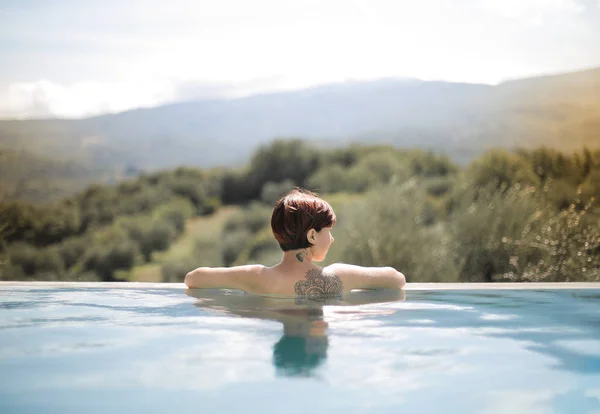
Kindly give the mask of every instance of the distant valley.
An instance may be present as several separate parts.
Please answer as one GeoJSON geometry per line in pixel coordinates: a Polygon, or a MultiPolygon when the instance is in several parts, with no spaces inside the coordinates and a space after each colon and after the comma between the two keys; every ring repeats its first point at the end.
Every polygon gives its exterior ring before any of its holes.
{"type": "Polygon", "coordinates": [[[36,198],[15,194],[15,190],[41,177],[64,184],[65,190],[56,191],[56,195],[95,180],[112,181],[147,171],[186,165],[207,167],[244,165],[256,147],[275,138],[301,137],[322,146],[345,145],[351,142],[388,143],[400,147],[422,148],[444,153],[463,165],[490,147],[514,148],[546,146],[569,152],[585,147],[600,148],[600,68],[585,71],[506,82],[496,86],[412,80],[387,80],[329,85],[304,90],[260,95],[240,99],[187,102],[77,120],[0,120],[0,186],[5,198],[36,198]]]}

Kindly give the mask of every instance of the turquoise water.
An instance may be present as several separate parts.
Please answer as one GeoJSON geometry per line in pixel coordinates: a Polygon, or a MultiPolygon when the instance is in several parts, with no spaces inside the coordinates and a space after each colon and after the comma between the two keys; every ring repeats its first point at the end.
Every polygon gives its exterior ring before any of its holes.
{"type": "Polygon", "coordinates": [[[324,303],[250,297],[239,294],[197,291],[186,294],[180,285],[151,288],[77,287],[0,286],[0,413],[106,413],[111,412],[176,413],[248,412],[271,413],[339,412],[344,413],[600,413],[600,290],[470,290],[362,293],[324,303]]]}

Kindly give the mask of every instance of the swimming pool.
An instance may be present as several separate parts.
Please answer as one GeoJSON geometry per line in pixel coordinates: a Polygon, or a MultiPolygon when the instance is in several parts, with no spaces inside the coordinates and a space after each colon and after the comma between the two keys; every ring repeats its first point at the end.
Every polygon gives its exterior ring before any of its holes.
{"type": "Polygon", "coordinates": [[[160,412],[229,413],[240,412],[283,413],[329,412],[352,413],[455,413],[600,413],[600,285],[552,285],[499,286],[465,285],[408,286],[404,293],[363,291],[343,300],[328,300],[324,303],[251,297],[234,292],[192,291],[187,293],[181,284],[0,283],[0,413],[55,413],[160,412]]]}

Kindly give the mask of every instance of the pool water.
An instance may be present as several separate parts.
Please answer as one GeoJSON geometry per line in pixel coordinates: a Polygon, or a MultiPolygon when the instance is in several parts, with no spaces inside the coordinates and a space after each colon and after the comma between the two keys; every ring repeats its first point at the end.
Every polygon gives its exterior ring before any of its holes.
{"type": "Polygon", "coordinates": [[[516,290],[407,290],[403,292],[359,292],[345,298],[306,302],[287,299],[251,297],[236,292],[186,291],[182,285],[163,285],[118,287],[113,284],[81,285],[22,284],[0,285],[0,413],[227,413],[246,412],[269,413],[403,413],[600,413],[600,289],[516,290]]]}

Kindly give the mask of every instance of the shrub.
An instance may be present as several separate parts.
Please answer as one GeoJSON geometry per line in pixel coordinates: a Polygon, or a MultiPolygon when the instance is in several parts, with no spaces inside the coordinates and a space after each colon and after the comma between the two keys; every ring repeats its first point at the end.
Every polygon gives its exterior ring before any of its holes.
{"type": "Polygon", "coordinates": [[[413,174],[428,177],[448,176],[457,173],[459,169],[447,156],[443,155],[435,154],[431,152],[414,151],[412,153],[411,166],[413,174]]]}
{"type": "Polygon", "coordinates": [[[57,246],[57,250],[63,262],[66,269],[68,269],[75,265],[82,257],[89,243],[85,238],[81,237],[73,237],[64,241],[57,246]]]}
{"type": "Polygon", "coordinates": [[[508,279],[516,281],[551,282],[588,281],[600,282],[600,229],[597,219],[586,220],[586,215],[594,201],[592,198],[591,202],[579,209],[575,203],[571,204],[567,210],[556,212],[549,210],[537,212],[532,221],[516,239],[507,238],[503,240],[507,245],[515,247],[515,251],[508,261],[511,269],[503,275],[508,279]]]}
{"type": "Polygon", "coordinates": [[[161,266],[162,282],[165,283],[179,283],[183,282],[186,274],[190,271],[198,267],[198,263],[193,260],[195,259],[191,258],[186,258],[169,261],[165,263],[161,266]]]}
{"type": "Polygon", "coordinates": [[[153,214],[155,219],[160,221],[164,221],[170,224],[173,228],[176,234],[179,234],[183,232],[185,228],[185,224],[188,218],[192,216],[194,212],[194,206],[187,200],[180,198],[178,198],[166,204],[165,204],[156,209],[153,214]]]}
{"type": "Polygon", "coordinates": [[[17,243],[10,247],[8,253],[10,264],[18,267],[22,270],[23,274],[29,278],[34,278],[40,280],[58,280],[64,272],[64,265],[60,256],[56,248],[39,248],[23,243],[17,243]]]}
{"type": "Polygon", "coordinates": [[[517,183],[536,186],[540,185],[540,178],[531,170],[531,164],[523,156],[503,150],[491,150],[481,156],[468,167],[467,175],[474,186],[480,186],[484,187],[491,183],[495,183],[497,189],[511,187],[517,183]]]}
{"type": "Polygon", "coordinates": [[[281,251],[279,246],[273,236],[270,228],[265,228],[253,236],[246,244],[235,260],[235,264],[245,264],[250,262],[259,263],[259,258],[268,258],[271,262],[275,256],[279,260],[281,257],[281,251]]]}
{"type": "Polygon", "coordinates": [[[451,253],[445,228],[441,223],[432,226],[427,224],[429,220],[424,217],[427,203],[425,193],[417,187],[417,180],[411,180],[401,186],[395,185],[389,186],[376,193],[372,193],[363,201],[340,213],[340,226],[336,229],[338,244],[332,248],[341,250],[340,258],[344,261],[365,266],[392,266],[404,273],[410,282],[425,281],[442,281],[451,282],[457,280],[457,274],[451,259],[451,253]]]}
{"type": "Polygon", "coordinates": [[[425,191],[430,195],[436,197],[440,197],[449,193],[453,188],[456,181],[455,177],[435,177],[427,180],[423,183],[425,191]]]}
{"type": "Polygon", "coordinates": [[[0,203],[0,235],[7,243],[21,241],[33,244],[37,246],[45,246],[59,242],[78,233],[80,225],[78,210],[74,207],[66,204],[47,207],[39,207],[18,201],[7,203],[0,203]]]}
{"type": "Polygon", "coordinates": [[[600,168],[598,168],[590,171],[590,172],[583,182],[581,190],[582,192],[581,197],[584,202],[589,202],[593,197],[596,201],[600,199],[600,168]]]}
{"type": "Polygon", "coordinates": [[[301,140],[297,139],[290,140],[275,140],[270,144],[259,148],[254,155],[251,160],[246,183],[248,187],[247,193],[249,194],[251,199],[259,199],[263,186],[268,182],[274,182],[279,183],[289,179],[300,186],[305,186],[307,178],[319,167],[321,158],[319,153],[315,148],[311,147],[301,140]]]}
{"type": "Polygon", "coordinates": [[[578,190],[577,186],[574,185],[563,179],[554,180],[550,178],[546,182],[545,187],[552,190],[551,191],[547,190],[545,192],[546,198],[551,205],[552,206],[559,210],[567,209],[575,198],[578,190]]]}
{"type": "Polygon", "coordinates": [[[116,216],[129,216],[143,214],[147,214],[174,197],[173,193],[170,189],[160,186],[162,187],[141,187],[137,193],[124,196],[119,196],[116,206],[117,209],[116,216]]]}
{"type": "Polygon", "coordinates": [[[138,241],[139,249],[143,256],[146,262],[150,262],[152,258],[152,252],[157,251],[164,251],[168,249],[171,244],[173,236],[173,228],[167,222],[163,221],[154,220],[150,224],[144,231],[142,239],[138,241]]]}
{"type": "Polygon", "coordinates": [[[249,181],[247,170],[235,170],[224,173],[221,186],[221,199],[224,204],[238,204],[247,202],[258,194],[254,194],[255,189],[254,188],[249,181]]]}
{"type": "Polygon", "coordinates": [[[221,200],[217,197],[212,196],[205,199],[203,204],[197,208],[197,214],[203,216],[211,215],[217,211],[221,205],[221,200]]]}
{"type": "Polygon", "coordinates": [[[268,205],[273,205],[285,194],[294,188],[295,184],[293,181],[288,179],[283,181],[279,183],[271,182],[267,182],[263,187],[261,194],[260,200],[268,205]]]}
{"type": "Polygon", "coordinates": [[[236,213],[225,222],[223,230],[225,233],[239,231],[246,231],[253,234],[269,225],[272,210],[271,207],[260,204],[260,203],[255,202],[236,213]]]}
{"type": "Polygon", "coordinates": [[[83,261],[83,269],[93,271],[100,276],[103,281],[115,281],[114,271],[121,269],[127,270],[132,268],[139,253],[137,243],[127,237],[127,234],[120,228],[113,227],[103,231],[95,236],[92,242],[92,247],[86,251],[83,261]]]}
{"type": "Polygon", "coordinates": [[[247,245],[252,239],[251,233],[245,228],[241,228],[233,231],[229,231],[223,234],[221,242],[222,244],[222,261],[225,266],[230,266],[234,264],[247,245]]]}
{"type": "Polygon", "coordinates": [[[163,251],[168,249],[176,231],[174,225],[170,222],[164,219],[156,218],[152,218],[148,216],[142,216],[140,217],[128,218],[120,220],[119,224],[125,231],[130,239],[137,243],[140,252],[146,262],[151,261],[153,251],[163,251]]]}
{"type": "Polygon", "coordinates": [[[588,172],[591,165],[591,160],[589,151],[583,151],[582,155],[576,154],[572,156],[567,155],[557,150],[548,148],[538,148],[531,150],[521,150],[517,152],[529,161],[532,171],[538,176],[542,183],[549,179],[561,179],[567,181],[573,186],[578,185],[588,172]]]}
{"type": "Polygon", "coordinates": [[[322,193],[332,193],[348,191],[349,185],[348,170],[337,164],[330,164],[332,165],[327,165],[320,168],[311,175],[307,180],[306,185],[309,189],[322,193]]]}
{"type": "Polygon", "coordinates": [[[505,190],[493,182],[484,187],[469,187],[465,189],[461,198],[450,217],[451,224],[449,229],[453,247],[455,264],[459,270],[462,281],[477,282],[490,282],[501,276],[507,271],[508,260],[514,253],[514,248],[501,241],[505,238],[512,239],[518,237],[526,227],[530,220],[544,208],[544,203],[538,191],[533,187],[524,187],[518,185],[505,190]]]}

